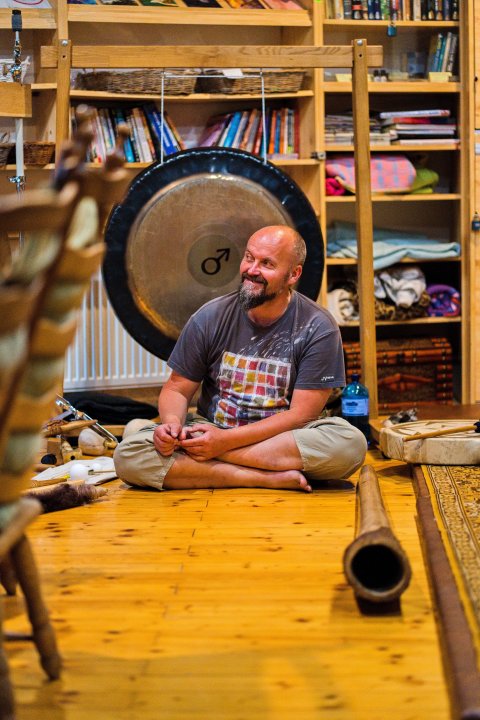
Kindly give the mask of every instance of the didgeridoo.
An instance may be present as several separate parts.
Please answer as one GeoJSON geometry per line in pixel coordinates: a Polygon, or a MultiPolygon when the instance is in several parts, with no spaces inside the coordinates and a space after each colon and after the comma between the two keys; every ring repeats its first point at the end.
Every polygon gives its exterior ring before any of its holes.
{"type": "Polygon", "coordinates": [[[382,499],[377,476],[373,468],[367,465],[362,468],[357,486],[357,509],[356,536],[352,543],[346,548],[343,559],[344,571],[347,579],[358,597],[377,603],[388,602],[398,599],[409,584],[411,576],[411,568],[407,557],[397,538],[392,532],[382,499]]]}

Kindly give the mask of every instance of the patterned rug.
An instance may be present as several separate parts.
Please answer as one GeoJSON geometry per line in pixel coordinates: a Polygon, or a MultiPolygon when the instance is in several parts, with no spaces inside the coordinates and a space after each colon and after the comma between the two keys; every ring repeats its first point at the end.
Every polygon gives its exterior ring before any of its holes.
{"type": "Polygon", "coordinates": [[[450,466],[412,465],[417,502],[417,511],[426,567],[429,575],[439,629],[446,678],[455,717],[467,720],[480,720],[480,466],[450,466]]]}
{"type": "Polygon", "coordinates": [[[480,466],[436,466],[421,466],[430,494],[434,511],[453,573],[455,577],[477,647],[480,648],[480,466]]]}

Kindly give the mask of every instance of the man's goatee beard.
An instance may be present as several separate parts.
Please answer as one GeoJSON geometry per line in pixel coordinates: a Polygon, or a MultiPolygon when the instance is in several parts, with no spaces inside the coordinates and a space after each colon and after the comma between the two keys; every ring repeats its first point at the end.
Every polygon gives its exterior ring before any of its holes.
{"type": "Polygon", "coordinates": [[[237,297],[240,305],[245,312],[260,306],[266,302],[273,299],[276,295],[272,293],[268,294],[263,287],[262,292],[258,294],[251,293],[242,283],[239,288],[237,297]]]}

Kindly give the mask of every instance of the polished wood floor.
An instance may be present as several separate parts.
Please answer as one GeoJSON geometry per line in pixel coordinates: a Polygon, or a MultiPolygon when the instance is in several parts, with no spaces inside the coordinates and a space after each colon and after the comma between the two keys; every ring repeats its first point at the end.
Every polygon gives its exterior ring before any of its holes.
{"type": "MultiPolygon", "coordinates": [[[[150,492],[127,488],[120,480],[107,484],[108,496],[92,505],[42,516],[29,531],[43,578],[43,585],[64,660],[63,679],[50,683],[44,678],[31,643],[12,641],[6,645],[17,702],[18,720],[431,720],[447,720],[450,712],[430,594],[417,533],[414,496],[407,466],[385,459],[375,450],[368,459],[376,467],[392,526],[408,554],[414,572],[411,585],[402,597],[400,609],[386,615],[362,615],[342,572],[342,553],[354,534],[355,496],[351,484],[324,486],[310,495],[262,490],[150,492]]],[[[6,630],[21,631],[28,627],[20,598],[6,598],[6,630]]]]}

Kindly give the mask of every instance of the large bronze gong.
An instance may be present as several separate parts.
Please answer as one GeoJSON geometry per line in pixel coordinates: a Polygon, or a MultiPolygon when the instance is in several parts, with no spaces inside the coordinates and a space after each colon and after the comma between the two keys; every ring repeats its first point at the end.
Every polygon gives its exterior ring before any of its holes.
{"type": "Polygon", "coordinates": [[[286,175],[273,165],[243,151],[220,148],[209,148],[181,152],[167,158],[163,164],[155,163],[138,175],[132,183],[123,202],[112,210],[106,230],[107,249],[103,270],[108,295],[118,318],[136,341],[161,359],[168,359],[179,333],[192,313],[207,301],[236,289],[239,283],[239,266],[247,240],[253,232],[266,225],[284,224],[297,228],[307,244],[307,259],[298,289],[310,298],[317,299],[323,272],[323,241],[315,212],[299,187],[286,175]]]}

